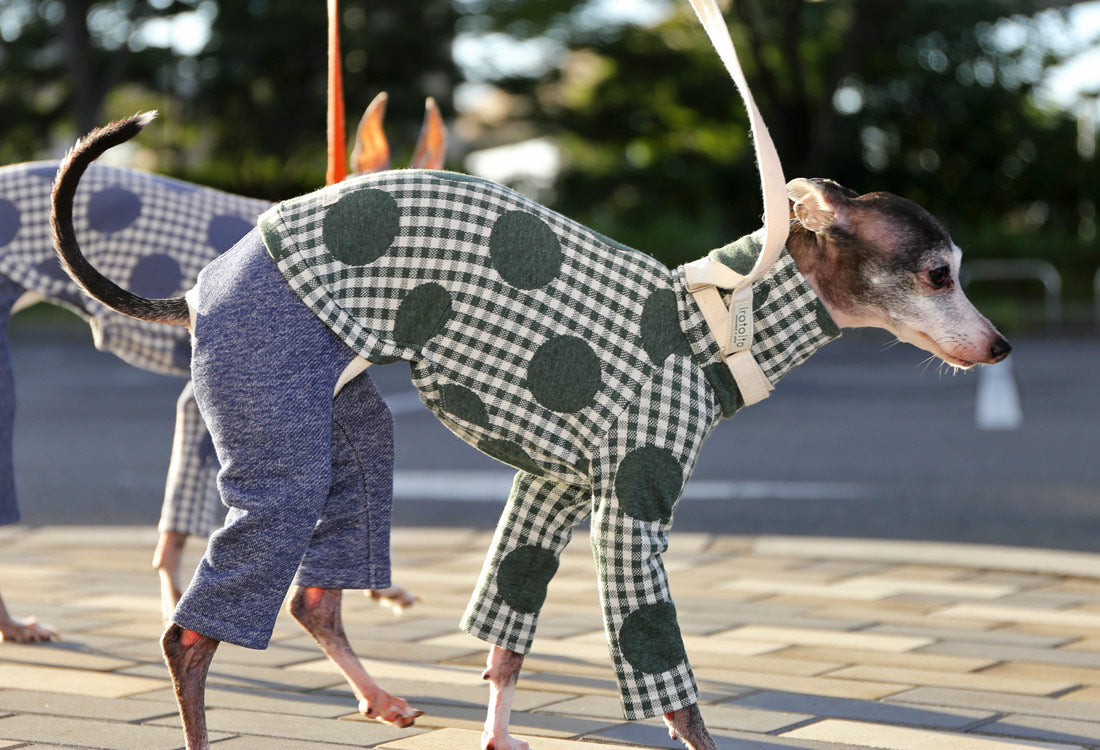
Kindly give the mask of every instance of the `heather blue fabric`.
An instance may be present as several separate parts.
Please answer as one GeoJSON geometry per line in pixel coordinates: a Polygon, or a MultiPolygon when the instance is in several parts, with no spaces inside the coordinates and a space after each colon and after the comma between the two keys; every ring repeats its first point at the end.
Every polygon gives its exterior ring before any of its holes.
{"type": "Polygon", "coordinates": [[[7,335],[7,327],[14,304],[26,290],[21,286],[7,277],[0,274],[0,525],[15,524],[21,519],[15,491],[13,459],[13,428],[15,409],[15,386],[7,335]]]}
{"type": "Polygon", "coordinates": [[[173,615],[175,623],[209,637],[251,648],[266,648],[283,599],[301,563],[306,562],[297,580],[310,585],[373,588],[389,583],[370,554],[379,552],[379,537],[388,536],[388,511],[368,507],[371,502],[390,503],[392,464],[392,421],[365,374],[351,383],[334,409],[333,394],[338,377],[355,356],[299,299],[285,281],[254,230],[202,272],[189,300],[195,306],[192,370],[196,399],[209,427],[222,468],[218,480],[222,500],[229,508],[225,525],[212,536],[198,570],[173,615]]]}

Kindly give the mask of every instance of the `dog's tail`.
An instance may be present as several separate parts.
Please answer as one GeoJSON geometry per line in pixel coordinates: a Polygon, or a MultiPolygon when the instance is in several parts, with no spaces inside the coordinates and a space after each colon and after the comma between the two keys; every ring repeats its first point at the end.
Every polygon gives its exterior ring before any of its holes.
{"type": "Polygon", "coordinates": [[[132,139],[155,117],[156,112],[145,112],[110,124],[94,131],[83,138],[73,147],[62,161],[53,187],[51,216],[54,244],[63,268],[74,281],[91,296],[113,310],[141,320],[174,325],[187,325],[189,321],[188,307],[184,298],[152,299],[139,296],[118,286],[89,264],[78,244],[73,223],[73,204],[79,181],[89,165],[108,149],[132,139]]]}

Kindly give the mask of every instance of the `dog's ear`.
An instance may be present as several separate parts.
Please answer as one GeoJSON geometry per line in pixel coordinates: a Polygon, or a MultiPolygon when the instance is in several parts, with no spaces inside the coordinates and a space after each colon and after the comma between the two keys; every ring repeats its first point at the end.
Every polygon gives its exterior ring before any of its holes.
{"type": "Polygon", "coordinates": [[[387,92],[380,92],[371,102],[366,109],[358,127],[356,141],[350,159],[350,172],[355,173],[377,172],[388,169],[390,165],[390,152],[382,125],[388,100],[387,92]]]}
{"type": "Polygon", "coordinates": [[[438,170],[444,167],[447,136],[447,131],[438,106],[432,97],[427,97],[425,104],[425,114],[423,123],[410,165],[411,168],[438,170]]]}
{"type": "Polygon", "coordinates": [[[813,179],[797,178],[787,184],[788,196],[791,202],[791,214],[807,229],[817,234],[848,231],[850,227],[851,199],[859,195],[831,180],[817,178],[813,179]]]}

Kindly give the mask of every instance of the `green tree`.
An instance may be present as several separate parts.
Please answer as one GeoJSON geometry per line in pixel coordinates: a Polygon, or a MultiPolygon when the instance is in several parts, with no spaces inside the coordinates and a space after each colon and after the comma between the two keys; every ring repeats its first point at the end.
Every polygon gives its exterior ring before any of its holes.
{"type": "MultiPolygon", "coordinates": [[[[1045,40],[1050,29],[1066,22],[1057,7],[1073,4],[1024,0],[918,0],[888,4],[875,0],[732,0],[727,13],[746,72],[790,176],[830,176],[861,191],[884,189],[908,196],[928,207],[968,244],[968,256],[1013,255],[1050,256],[1070,279],[1090,278],[1097,259],[1087,225],[1098,193],[1097,170],[1076,153],[1076,123],[1071,114],[1037,107],[1032,93],[1063,54],[1045,40]],[[1010,17],[1023,43],[1011,44],[998,20],[1010,17]]],[[[558,208],[673,264],[758,226],[761,207],[744,112],[732,84],[685,2],[670,7],[668,18],[651,28],[594,26],[584,21],[598,4],[517,0],[466,0],[466,33],[506,34],[518,39],[548,35],[563,52],[545,76],[500,75],[492,82],[517,98],[516,116],[536,123],[528,130],[555,133],[567,159],[552,198],[558,208]]]]}

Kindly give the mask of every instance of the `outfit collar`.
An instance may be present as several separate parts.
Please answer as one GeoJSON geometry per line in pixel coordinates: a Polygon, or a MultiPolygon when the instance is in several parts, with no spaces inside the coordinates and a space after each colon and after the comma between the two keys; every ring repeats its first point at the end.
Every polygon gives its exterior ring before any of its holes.
{"type": "MultiPolygon", "coordinates": [[[[754,332],[751,350],[756,361],[767,378],[773,385],[788,372],[801,363],[819,348],[840,335],[839,329],[785,249],[770,271],[753,284],[753,306],[754,332]]],[[[724,417],[730,417],[745,404],[729,369],[722,359],[718,345],[705,321],[698,305],[688,290],[685,268],[681,266],[673,271],[680,325],[691,348],[692,353],[714,390],[724,417]]],[[[709,257],[728,266],[739,273],[748,274],[761,250],[763,235],[763,229],[710,252],[709,257]]]]}

